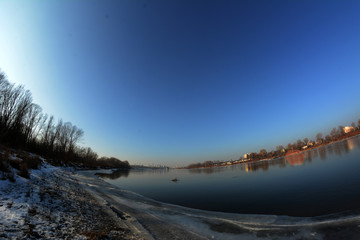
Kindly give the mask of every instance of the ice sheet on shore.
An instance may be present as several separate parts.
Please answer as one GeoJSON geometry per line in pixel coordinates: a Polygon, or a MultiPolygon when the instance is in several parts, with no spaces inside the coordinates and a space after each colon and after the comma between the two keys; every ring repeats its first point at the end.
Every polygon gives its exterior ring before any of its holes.
{"type": "Polygon", "coordinates": [[[159,202],[142,196],[133,192],[122,190],[96,177],[90,172],[80,172],[77,177],[86,189],[101,200],[121,217],[129,221],[134,226],[136,231],[143,233],[143,238],[147,239],[259,239],[360,239],[360,214],[356,211],[317,217],[295,217],[268,215],[254,215],[238,214],[215,212],[193,209],[159,202]]]}

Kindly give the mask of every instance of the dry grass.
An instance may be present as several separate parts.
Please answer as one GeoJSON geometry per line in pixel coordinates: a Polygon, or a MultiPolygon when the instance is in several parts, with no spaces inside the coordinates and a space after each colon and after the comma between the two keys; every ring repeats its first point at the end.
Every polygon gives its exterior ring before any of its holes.
{"type": "Polygon", "coordinates": [[[0,146],[0,179],[3,180],[9,179],[11,182],[15,182],[15,173],[20,176],[29,179],[30,175],[29,169],[38,169],[42,165],[42,161],[40,156],[30,154],[26,152],[20,150],[16,150],[4,147],[5,146],[0,146]],[[18,171],[14,171],[15,168],[18,171]]]}

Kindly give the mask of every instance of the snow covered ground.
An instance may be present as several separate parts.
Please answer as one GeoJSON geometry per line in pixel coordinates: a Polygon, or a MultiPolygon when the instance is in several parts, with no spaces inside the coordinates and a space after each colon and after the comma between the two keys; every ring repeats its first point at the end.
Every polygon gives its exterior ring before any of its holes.
{"type": "Polygon", "coordinates": [[[352,239],[360,239],[360,212],[355,212],[309,218],[300,218],[281,216],[231,214],[199,210],[158,202],[135,193],[122,190],[102,180],[91,171],[74,172],[69,169],[54,167],[44,162],[39,170],[31,170],[29,180],[15,175],[15,183],[0,179],[0,239],[145,239],[271,239],[275,240],[288,239],[300,240],[309,239],[319,240],[352,239]]]}
{"type": "Polygon", "coordinates": [[[0,239],[94,239],[97,237],[111,239],[139,239],[128,230],[126,226],[119,221],[114,213],[108,211],[107,207],[100,203],[79,185],[77,180],[72,172],[62,169],[54,167],[45,163],[39,170],[32,170],[30,176],[30,180],[15,175],[16,182],[12,183],[7,180],[0,180],[0,239]]]}

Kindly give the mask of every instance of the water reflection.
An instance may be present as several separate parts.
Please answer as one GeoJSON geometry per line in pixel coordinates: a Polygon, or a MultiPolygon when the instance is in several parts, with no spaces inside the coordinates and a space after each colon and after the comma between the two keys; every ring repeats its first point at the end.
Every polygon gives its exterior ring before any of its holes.
{"type": "Polygon", "coordinates": [[[295,151],[290,151],[286,154],[285,159],[291,166],[294,166],[303,165],[305,160],[305,154],[298,150],[295,151]]]}
{"type": "Polygon", "coordinates": [[[223,167],[214,167],[210,168],[197,168],[189,169],[189,172],[192,173],[200,174],[204,173],[206,174],[210,174],[218,172],[220,172],[224,171],[225,168],[223,167]]]}
{"type": "Polygon", "coordinates": [[[164,170],[152,168],[132,168],[128,174],[119,172],[118,176],[108,174],[106,181],[120,188],[135,192],[158,201],[194,208],[216,211],[256,214],[274,214],[296,216],[316,216],[358,209],[360,200],[360,176],[357,171],[360,167],[360,138],[356,137],[319,148],[267,161],[250,162],[213,168],[183,169],[176,169],[164,170]],[[116,180],[108,179],[118,177],[122,177],[116,180]],[[175,179],[179,182],[170,181],[175,179]]]}
{"type": "Polygon", "coordinates": [[[129,175],[130,170],[128,169],[123,169],[119,170],[116,170],[111,173],[95,173],[95,175],[97,175],[101,177],[102,178],[113,179],[111,180],[117,179],[121,177],[128,177],[129,175]]]}
{"type": "Polygon", "coordinates": [[[163,175],[169,172],[169,168],[150,168],[144,167],[136,168],[136,167],[132,169],[122,169],[116,170],[111,173],[103,173],[99,172],[94,174],[99,176],[102,178],[115,180],[116,179],[123,177],[127,178],[129,176],[130,172],[136,172],[137,175],[142,174],[150,175],[154,175],[158,176],[159,175],[163,175]]]}
{"type": "Polygon", "coordinates": [[[161,175],[165,175],[171,170],[168,168],[142,168],[144,167],[136,168],[136,167],[131,169],[131,172],[136,172],[138,174],[157,175],[155,176],[161,175]]]}
{"type": "Polygon", "coordinates": [[[356,148],[360,148],[360,138],[358,137],[356,138],[349,139],[347,140],[349,148],[351,150],[352,150],[356,148]]]}
{"type": "Polygon", "coordinates": [[[187,170],[191,173],[200,174],[204,173],[209,174],[216,173],[231,169],[236,169],[248,172],[267,171],[273,167],[282,168],[286,168],[286,166],[300,166],[306,164],[311,164],[314,159],[319,158],[324,161],[329,157],[334,155],[338,156],[345,155],[355,149],[360,148],[360,137],[355,137],[350,139],[349,139],[338,142],[322,147],[303,152],[300,151],[288,153],[285,157],[281,157],[276,159],[253,162],[244,163],[230,166],[223,167],[201,168],[196,168],[187,170]]]}

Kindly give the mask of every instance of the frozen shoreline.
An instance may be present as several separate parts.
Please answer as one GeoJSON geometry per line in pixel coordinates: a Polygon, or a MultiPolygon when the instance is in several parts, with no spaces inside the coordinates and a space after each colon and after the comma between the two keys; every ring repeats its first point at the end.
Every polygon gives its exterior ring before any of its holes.
{"type": "Polygon", "coordinates": [[[345,237],[347,239],[360,239],[360,216],[359,212],[352,212],[316,217],[295,217],[268,215],[249,215],[215,212],[193,209],[159,202],[129,191],[122,190],[108,183],[88,172],[79,172],[76,177],[86,190],[121,216],[127,216],[130,229],[146,239],[340,239],[345,237]]]}

